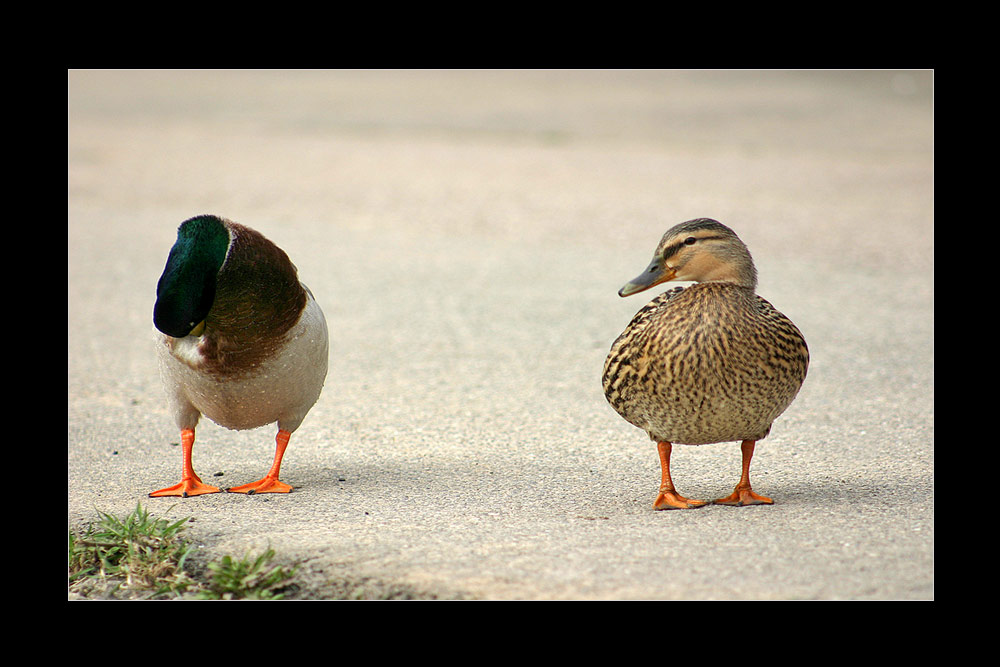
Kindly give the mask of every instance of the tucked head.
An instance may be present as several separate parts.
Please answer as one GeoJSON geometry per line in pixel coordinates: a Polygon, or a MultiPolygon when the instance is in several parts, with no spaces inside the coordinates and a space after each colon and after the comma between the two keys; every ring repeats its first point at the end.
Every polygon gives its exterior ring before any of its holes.
{"type": "Polygon", "coordinates": [[[230,242],[229,233],[221,219],[215,216],[204,215],[189,219],[180,226],[176,243],[171,250],[165,267],[157,286],[157,299],[154,309],[154,324],[161,332],[174,337],[185,337],[207,316],[215,298],[217,275],[226,258],[230,242]]]}
{"type": "Polygon", "coordinates": [[[756,271],[749,250],[734,232],[723,224],[709,218],[699,218],[679,224],[667,231],[654,252],[653,260],[644,272],[625,285],[618,293],[623,297],[643,291],[661,283],[673,280],[705,282],[728,282],[753,289],[757,282],[756,271]]]}

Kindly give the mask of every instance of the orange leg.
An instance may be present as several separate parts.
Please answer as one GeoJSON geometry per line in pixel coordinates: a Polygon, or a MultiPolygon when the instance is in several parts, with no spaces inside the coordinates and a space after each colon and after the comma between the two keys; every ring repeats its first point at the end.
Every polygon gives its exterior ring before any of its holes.
{"type": "Polygon", "coordinates": [[[276,450],[274,460],[271,468],[265,477],[258,481],[226,489],[230,492],[237,493],[246,493],[250,495],[258,493],[289,493],[293,487],[278,480],[282,458],[287,447],[291,432],[279,429],[276,438],[276,450]]]}
{"type": "Polygon", "coordinates": [[[770,498],[756,494],[752,490],[749,475],[750,465],[755,448],[755,441],[749,440],[744,440],[741,445],[742,455],[742,472],[741,477],[732,494],[726,497],[715,500],[714,504],[738,506],[762,504],[773,504],[774,501],[770,498]]]}
{"type": "Polygon", "coordinates": [[[689,499],[681,496],[674,487],[670,474],[670,458],[672,450],[671,442],[658,442],[657,446],[661,465],[662,477],[659,492],[653,507],[657,510],[697,508],[705,505],[708,501],[689,499]]]}
{"type": "Polygon", "coordinates": [[[192,454],[195,437],[195,429],[182,429],[181,434],[182,454],[183,458],[182,473],[182,478],[181,482],[173,486],[158,490],[149,494],[150,497],[179,496],[186,498],[192,496],[219,492],[221,489],[203,483],[194,471],[192,464],[192,454]]]}

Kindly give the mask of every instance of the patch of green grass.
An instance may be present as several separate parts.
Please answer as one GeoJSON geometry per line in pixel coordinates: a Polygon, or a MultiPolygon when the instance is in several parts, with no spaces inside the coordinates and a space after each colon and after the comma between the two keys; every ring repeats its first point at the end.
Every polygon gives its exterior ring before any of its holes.
{"type": "Polygon", "coordinates": [[[154,518],[137,503],[137,508],[123,519],[98,511],[99,520],[78,534],[70,530],[68,544],[69,589],[84,598],[96,594],[101,597],[159,599],[194,597],[206,599],[280,599],[283,595],[277,590],[294,576],[296,568],[268,567],[275,551],[269,549],[255,558],[249,554],[238,560],[226,556],[207,565],[208,581],[193,575],[185,566],[192,547],[182,534],[187,518],[175,522],[154,518]]]}
{"type": "Polygon", "coordinates": [[[123,519],[98,511],[99,522],[90,525],[79,536],[70,531],[68,548],[69,578],[71,587],[87,578],[109,581],[113,591],[124,587],[130,594],[151,598],[181,595],[193,582],[183,568],[192,546],[179,535],[187,518],[173,523],[163,519],[154,518],[138,504],[136,509],[123,519]]]}
{"type": "Polygon", "coordinates": [[[293,577],[297,568],[288,570],[278,565],[269,569],[268,564],[275,554],[271,548],[255,558],[249,553],[240,560],[236,560],[228,555],[206,566],[211,573],[210,582],[197,594],[204,599],[281,599],[284,595],[276,591],[278,587],[293,577]]]}

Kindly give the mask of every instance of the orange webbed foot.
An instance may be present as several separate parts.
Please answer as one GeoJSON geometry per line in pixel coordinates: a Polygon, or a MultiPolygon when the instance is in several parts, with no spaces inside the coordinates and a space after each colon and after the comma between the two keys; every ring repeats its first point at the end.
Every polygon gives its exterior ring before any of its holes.
{"type": "Polygon", "coordinates": [[[195,476],[190,478],[185,478],[178,484],[149,493],[149,497],[158,497],[177,496],[185,498],[194,496],[221,492],[220,488],[202,483],[199,477],[195,476]]]}
{"type": "Polygon", "coordinates": [[[749,486],[743,487],[737,486],[732,493],[728,496],[714,500],[713,504],[736,506],[741,506],[767,504],[775,504],[771,498],[757,494],[749,486]]]}
{"type": "Polygon", "coordinates": [[[276,439],[276,448],[274,460],[271,468],[266,476],[260,480],[251,483],[229,488],[227,492],[238,493],[245,493],[249,495],[260,493],[290,493],[293,487],[278,480],[281,462],[289,441],[291,433],[283,429],[279,429],[276,439]]]}
{"type": "Polygon", "coordinates": [[[734,506],[741,506],[767,504],[769,505],[775,503],[772,499],[753,492],[751,488],[749,470],[755,447],[755,441],[745,440],[741,443],[742,457],[742,471],[740,480],[731,495],[712,501],[716,504],[734,506]]]}
{"type": "Polygon", "coordinates": [[[229,493],[244,493],[251,495],[261,493],[290,493],[293,487],[275,478],[268,476],[260,480],[227,489],[229,493]]]}
{"type": "Polygon", "coordinates": [[[192,463],[192,454],[195,437],[195,432],[193,428],[181,429],[181,441],[183,462],[182,469],[182,480],[178,484],[152,492],[148,496],[153,497],[177,496],[185,498],[194,496],[220,492],[220,488],[204,484],[194,471],[192,463]]]}
{"type": "Polygon", "coordinates": [[[672,451],[672,443],[665,441],[659,441],[657,445],[661,466],[661,483],[658,495],[653,506],[654,510],[688,509],[700,507],[707,504],[707,501],[686,498],[677,493],[670,475],[670,459],[672,451]]]}
{"type": "Polygon", "coordinates": [[[703,500],[690,499],[682,496],[675,491],[671,490],[666,491],[661,490],[654,503],[653,508],[657,510],[686,509],[690,509],[700,507],[709,503],[703,500]]]}

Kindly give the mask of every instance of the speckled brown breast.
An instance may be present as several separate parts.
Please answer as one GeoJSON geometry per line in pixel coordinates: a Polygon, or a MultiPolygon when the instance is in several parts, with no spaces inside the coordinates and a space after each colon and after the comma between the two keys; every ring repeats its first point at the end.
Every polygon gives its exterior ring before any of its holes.
{"type": "Polygon", "coordinates": [[[604,367],[603,382],[606,399],[623,418],[647,432],[653,440],[692,445],[731,441],[764,439],[773,421],[792,403],[804,380],[808,365],[808,351],[804,338],[792,322],[750,289],[729,283],[705,282],[664,292],[639,311],[612,347],[604,367]]]}

